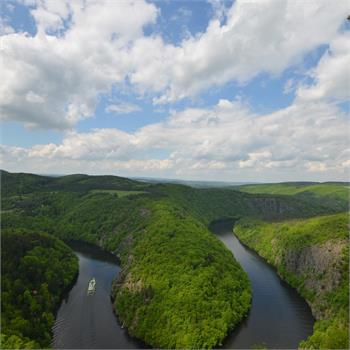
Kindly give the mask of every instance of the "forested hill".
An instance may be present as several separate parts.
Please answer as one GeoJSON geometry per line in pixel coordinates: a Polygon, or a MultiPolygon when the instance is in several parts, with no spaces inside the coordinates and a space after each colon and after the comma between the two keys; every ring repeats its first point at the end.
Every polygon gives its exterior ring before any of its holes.
{"type": "Polygon", "coordinates": [[[175,202],[193,215],[198,219],[208,224],[213,220],[225,217],[231,217],[236,218],[249,216],[267,219],[276,220],[291,218],[309,217],[315,215],[340,212],[347,210],[347,201],[338,202],[335,207],[333,202],[324,201],[324,197],[301,198],[282,194],[247,193],[231,189],[196,189],[180,185],[166,184],[152,188],[152,192],[169,196],[175,202]]]}
{"type": "Polygon", "coordinates": [[[90,176],[82,174],[78,174],[62,176],[43,176],[34,174],[20,173],[10,173],[0,169],[1,174],[2,188],[2,195],[4,196],[22,194],[33,192],[58,191],[86,192],[97,188],[102,189],[136,190],[147,186],[147,184],[129,179],[116,176],[90,176]]]}
{"type": "Polygon", "coordinates": [[[320,197],[304,198],[287,195],[245,193],[231,189],[197,189],[182,185],[168,184],[150,184],[113,176],[72,175],[60,177],[52,177],[29,174],[13,174],[2,171],[2,218],[1,229],[27,229],[37,232],[45,232],[62,239],[77,239],[94,243],[116,254],[121,259],[122,269],[114,294],[118,296],[115,306],[117,313],[131,334],[143,340],[150,346],[168,348],[211,348],[220,344],[230,329],[234,328],[247,313],[250,301],[250,287],[246,275],[220,241],[208,231],[207,226],[212,220],[230,217],[236,218],[249,217],[272,220],[312,217],[346,210],[346,204],[334,207],[320,197]],[[171,315],[166,322],[158,315],[171,315]]]}
{"type": "Polygon", "coordinates": [[[78,261],[72,250],[61,241],[46,234],[33,232],[21,229],[2,230],[1,237],[1,349],[46,348],[50,346],[51,336],[51,331],[54,321],[54,314],[61,301],[63,291],[71,284],[78,272],[78,261]]]}
{"type": "Polygon", "coordinates": [[[280,275],[289,283],[298,290],[311,306],[313,314],[317,321],[314,327],[314,334],[301,344],[301,348],[312,349],[349,349],[349,246],[348,242],[349,228],[349,213],[341,213],[327,216],[315,217],[307,219],[293,220],[274,223],[246,218],[239,221],[235,226],[235,233],[244,243],[256,251],[270,263],[276,267],[280,275]]]}
{"type": "MultiPolygon", "coordinates": [[[[78,174],[59,177],[52,177],[21,173],[11,173],[1,170],[3,208],[13,209],[18,205],[22,208],[36,206],[31,199],[31,194],[35,193],[35,199],[39,201],[50,202],[50,198],[57,197],[72,197],[82,199],[89,194],[89,200],[92,195],[109,194],[119,198],[132,195],[143,195],[150,199],[165,197],[171,198],[174,203],[181,206],[199,219],[207,223],[216,218],[226,216],[240,217],[245,216],[255,216],[265,218],[276,219],[298,217],[307,217],[315,215],[342,211],[347,209],[347,200],[350,188],[339,184],[323,185],[313,185],[313,193],[307,188],[302,191],[293,191],[299,196],[291,196],[290,184],[276,185],[273,190],[265,185],[251,185],[241,186],[234,189],[226,188],[198,189],[183,185],[173,184],[150,184],[116,176],[93,176],[78,174]],[[22,196],[20,202],[16,196],[22,196]]],[[[298,188],[305,188],[301,185],[294,185],[298,188]]],[[[65,203],[68,207],[76,201],[72,203],[65,203]]],[[[45,207],[45,202],[40,204],[45,207]]]]}
{"type": "Polygon", "coordinates": [[[234,188],[247,193],[256,194],[285,195],[292,196],[306,201],[313,202],[320,200],[326,205],[340,210],[344,207],[344,210],[348,209],[349,198],[350,194],[350,184],[347,182],[327,182],[321,183],[299,182],[285,182],[287,183],[266,184],[244,185],[234,188]]]}

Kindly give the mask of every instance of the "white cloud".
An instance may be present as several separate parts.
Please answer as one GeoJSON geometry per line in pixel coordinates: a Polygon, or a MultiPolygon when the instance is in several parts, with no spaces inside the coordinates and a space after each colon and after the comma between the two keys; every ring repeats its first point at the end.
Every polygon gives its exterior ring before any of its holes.
{"type": "Polygon", "coordinates": [[[312,78],[314,78],[315,83],[310,85],[302,86],[298,88],[297,93],[298,97],[305,100],[333,99],[341,101],[350,100],[350,71],[349,67],[350,59],[350,32],[345,32],[345,33],[338,35],[330,44],[329,50],[325,53],[315,68],[311,70],[310,74],[312,78]]]}
{"type": "Polygon", "coordinates": [[[121,102],[117,104],[112,104],[107,107],[106,110],[107,113],[126,114],[130,113],[135,112],[141,111],[141,109],[138,105],[130,103],[121,102]]]}
{"type": "Polygon", "coordinates": [[[181,21],[186,22],[190,19],[192,15],[192,11],[184,7],[180,7],[171,17],[170,20],[173,21],[181,21]]]}
{"type": "MultiPolygon", "coordinates": [[[[10,21],[10,17],[8,16],[3,15],[1,16],[0,17],[0,36],[13,33],[14,31],[14,30],[9,23],[10,21]]],[[[12,12],[14,7],[10,4],[4,4],[1,6],[6,6],[9,12],[12,12]]],[[[0,38],[0,50],[2,50],[4,48],[0,38]]]]}
{"type": "Polygon", "coordinates": [[[174,101],[185,97],[194,95],[205,89],[232,81],[236,81],[242,85],[263,71],[273,75],[279,74],[288,67],[299,62],[305,54],[322,44],[326,44],[334,38],[341,24],[345,19],[350,8],[349,3],[341,0],[336,2],[322,1],[276,1],[272,0],[256,1],[248,1],[237,0],[227,14],[227,22],[222,25],[219,20],[214,19],[210,23],[206,31],[200,35],[184,40],[179,47],[164,44],[160,38],[150,38],[137,41],[132,49],[135,71],[131,76],[131,81],[145,89],[152,89],[159,92],[159,97],[155,99],[156,104],[174,101]],[[145,60],[143,53],[148,53],[145,60]]]}
{"type": "Polygon", "coordinates": [[[0,89],[0,119],[21,121],[27,126],[60,129],[71,128],[80,120],[93,115],[99,94],[108,92],[113,84],[122,82],[130,70],[128,51],[130,42],[143,35],[142,28],[146,25],[155,21],[157,14],[156,7],[143,1],[71,1],[37,1],[31,12],[37,24],[38,32],[33,38],[25,33],[15,33],[1,36],[2,45],[0,67],[1,84],[0,89]]]}
{"type": "Polygon", "coordinates": [[[272,155],[273,154],[269,151],[262,151],[258,152],[254,152],[248,153],[248,159],[244,160],[241,160],[239,163],[239,167],[242,168],[251,168],[259,165],[260,162],[264,162],[267,160],[271,159],[272,155]]]}
{"type": "Polygon", "coordinates": [[[306,164],[306,166],[307,170],[313,172],[325,172],[328,168],[325,163],[319,162],[310,162],[306,164]]]}
{"type": "Polygon", "coordinates": [[[228,9],[227,9],[226,5],[225,0],[208,0],[208,2],[212,7],[213,12],[214,14],[214,18],[220,21],[220,22],[224,20],[226,18],[228,9]]]}
{"type": "Polygon", "coordinates": [[[285,84],[283,89],[283,93],[286,94],[288,94],[294,91],[296,87],[296,83],[297,83],[295,79],[288,79],[285,84]]]}
{"type": "MultiPolygon", "coordinates": [[[[234,179],[257,180],[261,176],[271,180],[305,178],[305,173],[329,179],[347,179],[350,155],[348,148],[349,126],[346,114],[331,101],[345,101],[349,96],[349,33],[339,33],[338,29],[348,13],[350,5],[345,1],[235,1],[231,9],[224,8],[221,2],[216,2],[216,14],[204,33],[189,37],[177,45],[166,44],[160,35],[144,36],[143,27],[155,22],[159,12],[155,5],[142,1],[56,1],[32,0],[32,13],[39,31],[33,37],[25,33],[14,33],[5,20],[1,22],[0,99],[0,119],[19,121],[30,127],[67,129],[61,144],[50,143],[29,148],[1,146],[2,166],[9,170],[61,172],[117,173],[123,175],[202,177],[218,179],[234,179]],[[142,95],[154,97],[155,103],[164,103],[195,95],[206,89],[232,81],[244,84],[262,72],[274,75],[301,61],[303,57],[321,44],[328,44],[329,48],[314,69],[308,72],[315,82],[298,86],[298,81],[290,80],[285,86],[286,93],[296,90],[297,99],[288,107],[266,115],[257,115],[239,99],[232,101],[221,99],[215,106],[172,111],[167,120],[145,126],[132,133],[114,129],[96,129],[83,133],[72,130],[80,120],[93,116],[99,95],[125,83],[142,95]]],[[[140,110],[139,106],[120,101],[107,106],[106,111],[110,113],[129,113],[140,110]]]]}
{"type": "MultiPolygon", "coordinates": [[[[78,121],[93,116],[99,94],[109,92],[112,86],[128,81],[141,94],[155,95],[154,102],[159,103],[175,101],[198,93],[206,89],[232,81],[243,84],[263,72],[275,75],[301,60],[303,56],[321,44],[333,42],[339,27],[348,13],[349,5],[347,1],[276,1],[272,0],[250,1],[236,0],[230,9],[224,10],[228,20],[223,24],[215,17],[209,24],[205,32],[185,39],[177,46],[165,43],[160,35],[144,36],[143,27],[155,22],[160,12],[155,5],[142,1],[51,1],[37,0],[32,2],[31,11],[38,30],[34,37],[21,33],[9,33],[9,28],[3,30],[0,70],[1,79],[0,96],[0,115],[3,120],[14,120],[23,122],[26,126],[61,129],[71,129],[78,121]],[[34,99],[28,98],[29,92],[34,99]]],[[[343,44],[334,42],[332,50],[337,54],[343,44]]],[[[320,85],[325,80],[320,67],[320,85]]]]}
{"type": "Polygon", "coordinates": [[[268,179],[281,180],[282,175],[287,180],[295,180],[298,175],[302,180],[309,171],[311,176],[322,176],[335,179],[347,179],[350,155],[348,149],[348,138],[349,132],[347,116],[333,104],[322,102],[313,103],[296,101],[293,105],[270,114],[264,115],[253,114],[248,107],[238,101],[221,100],[218,104],[209,108],[193,108],[178,112],[173,112],[167,121],[146,126],[133,133],[129,133],[114,129],[97,129],[87,133],[69,132],[60,144],[37,145],[31,148],[24,148],[3,146],[4,159],[2,165],[5,169],[14,170],[19,166],[34,169],[42,167],[49,172],[57,172],[60,166],[64,166],[65,172],[83,171],[88,172],[112,173],[124,175],[182,176],[191,178],[242,179],[249,174],[262,181],[268,179]]]}

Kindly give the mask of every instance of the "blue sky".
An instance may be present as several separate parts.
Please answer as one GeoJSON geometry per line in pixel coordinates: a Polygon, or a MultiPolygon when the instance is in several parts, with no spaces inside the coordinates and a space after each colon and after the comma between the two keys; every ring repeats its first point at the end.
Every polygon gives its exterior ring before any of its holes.
{"type": "Polygon", "coordinates": [[[21,1],[2,1],[0,22],[3,63],[1,70],[4,81],[0,103],[1,119],[2,167],[9,170],[56,173],[82,172],[211,180],[241,181],[348,180],[349,155],[347,150],[348,112],[348,71],[345,62],[349,55],[349,24],[346,20],[348,7],[342,0],[334,7],[320,0],[306,4],[285,1],[264,3],[237,1],[159,1],[76,3],[62,2],[33,1],[30,6],[21,1]],[[316,135],[315,125],[323,126],[316,135]]]}

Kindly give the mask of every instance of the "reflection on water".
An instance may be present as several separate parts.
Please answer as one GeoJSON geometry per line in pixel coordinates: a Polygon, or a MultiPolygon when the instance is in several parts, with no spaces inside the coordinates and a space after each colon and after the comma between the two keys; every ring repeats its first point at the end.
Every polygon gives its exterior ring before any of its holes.
{"type": "Polygon", "coordinates": [[[110,297],[111,283],[120,270],[117,258],[113,255],[100,249],[94,245],[78,242],[71,242],[69,244],[75,252],[79,260],[79,275],[76,283],[62,303],[59,309],[53,329],[53,341],[52,345],[54,348],[75,349],[84,349],[88,348],[101,349],[126,349],[145,348],[144,344],[136,340],[129,337],[124,329],[119,325],[113,312],[110,297]],[[94,276],[96,280],[96,289],[94,294],[88,295],[87,292],[89,282],[94,276]]]}
{"type": "Polygon", "coordinates": [[[252,306],[248,316],[237,329],[230,333],[224,343],[223,347],[236,349],[239,348],[249,349],[257,345],[264,345],[269,348],[282,349],[290,349],[297,348],[300,341],[307,338],[312,332],[314,320],[309,307],[305,301],[298,295],[296,291],[279,278],[274,268],[269,265],[255,253],[241,244],[237,238],[233,235],[232,230],[233,223],[229,221],[223,221],[212,224],[210,228],[232,252],[236,259],[247,273],[252,285],[253,295],[252,306]]]}
{"type": "MultiPolygon", "coordinates": [[[[263,344],[269,348],[289,349],[297,347],[300,341],[306,338],[311,334],[314,321],[310,309],[304,300],[290,287],[278,277],[274,269],[256,254],[242,245],[232,233],[232,222],[217,222],[211,226],[211,230],[221,239],[232,252],[248,275],[252,284],[253,294],[252,306],[248,316],[239,327],[229,334],[222,347],[235,349],[239,348],[246,349],[263,344]]],[[[120,270],[116,257],[94,246],[77,242],[70,244],[79,258],[79,275],[76,283],[59,309],[53,331],[53,348],[76,349],[92,348],[99,349],[117,349],[146,348],[145,344],[129,337],[126,332],[118,323],[113,313],[110,298],[111,283],[120,270]],[[96,292],[92,295],[87,295],[88,282],[94,277],[96,278],[96,292]]]]}

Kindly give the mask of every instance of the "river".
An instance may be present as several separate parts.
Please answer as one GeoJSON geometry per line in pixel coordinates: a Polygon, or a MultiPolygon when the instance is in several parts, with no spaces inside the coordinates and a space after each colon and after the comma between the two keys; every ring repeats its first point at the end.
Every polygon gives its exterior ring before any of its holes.
{"type": "Polygon", "coordinates": [[[236,259],[248,275],[251,282],[253,295],[252,304],[248,317],[242,322],[240,326],[230,333],[224,342],[223,348],[232,349],[250,349],[259,345],[263,345],[268,348],[277,349],[296,349],[300,341],[307,338],[312,333],[314,321],[310,308],[303,298],[301,298],[295,290],[282,280],[278,276],[275,269],[267,263],[253,251],[243,245],[232,232],[233,221],[223,221],[211,224],[211,229],[231,251],[236,259]]]}
{"type": "Polygon", "coordinates": [[[127,331],[119,325],[113,312],[112,305],[110,298],[111,285],[113,280],[120,270],[116,257],[108,252],[102,250],[96,246],[78,242],[74,242],[69,244],[76,254],[79,260],[79,275],[75,284],[63,301],[58,311],[55,323],[53,329],[53,340],[52,344],[53,348],[66,349],[132,349],[145,348],[144,344],[128,336],[127,331]],[[88,283],[93,276],[96,280],[96,289],[94,295],[87,295],[88,283]]]}
{"type": "MultiPolygon", "coordinates": [[[[251,282],[253,291],[252,307],[247,318],[224,341],[223,348],[242,349],[250,349],[257,345],[264,345],[269,348],[290,349],[297,348],[299,342],[311,334],[314,321],[309,307],[303,299],[289,286],[278,277],[274,268],[269,265],[255,253],[241,244],[237,238],[232,234],[232,222],[222,221],[211,225],[211,229],[232,252],[236,259],[247,273],[251,282]]],[[[124,349],[147,348],[145,344],[128,336],[127,331],[120,326],[113,312],[110,296],[111,285],[113,280],[120,270],[117,259],[111,254],[95,246],[79,242],[70,244],[79,259],[79,275],[77,281],[60,306],[53,329],[53,348],[68,349],[124,349]],[[87,295],[88,283],[92,277],[96,277],[96,292],[92,295],[87,295]]]]}

